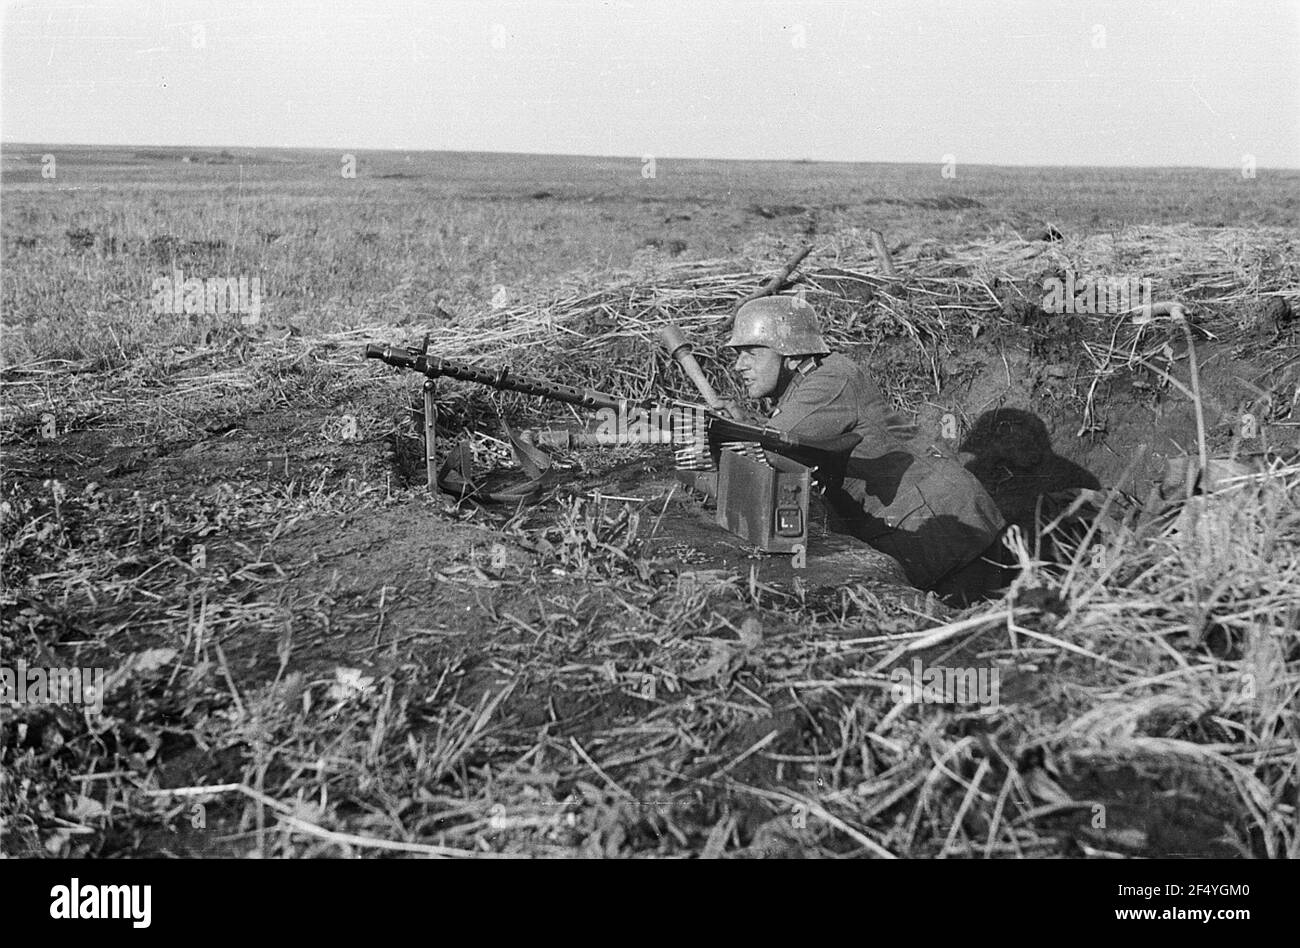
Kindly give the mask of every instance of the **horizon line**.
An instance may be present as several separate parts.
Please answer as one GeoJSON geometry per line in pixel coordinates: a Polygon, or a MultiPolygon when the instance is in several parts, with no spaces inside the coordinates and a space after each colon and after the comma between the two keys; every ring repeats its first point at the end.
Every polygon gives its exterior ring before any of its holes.
{"type": "MultiPolygon", "coordinates": [[[[270,145],[185,145],[144,143],[116,144],[77,142],[11,142],[0,139],[0,152],[13,148],[36,148],[41,146],[90,149],[153,149],[215,151],[287,151],[337,153],[353,152],[507,156],[518,157],[602,159],[640,162],[651,156],[656,161],[724,162],[737,163],[889,165],[944,165],[943,161],[800,158],[735,158],[696,156],[644,155],[509,151],[471,149],[270,145]]],[[[1194,170],[1219,172],[1240,167],[1236,165],[1118,164],[1004,164],[995,162],[958,160],[957,166],[1017,169],[1194,170]]],[[[1300,165],[1286,166],[1258,165],[1255,171],[1300,171],[1300,165]]]]}

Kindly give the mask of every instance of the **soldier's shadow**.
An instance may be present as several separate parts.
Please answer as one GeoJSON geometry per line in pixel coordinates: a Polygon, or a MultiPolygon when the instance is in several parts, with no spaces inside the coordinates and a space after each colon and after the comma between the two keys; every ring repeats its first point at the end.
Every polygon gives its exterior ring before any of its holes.
{"type": "MultiPolygon", "coordinates": [[[[1019,408],[1000,408],[985,413],[978,418],[959,447],[967,466],[988,492],[1009,524],[1018,524],[1032,545],[1039,523],[1048,521],[1066,505],[1077,489],[1098,490],[1101,486],[1098,478],[1084,467],[1054,452],[1047,426],[1037,415],[1019,408]]],[[[1043,543],[1041,552],[1050,558],[1056,551],[1056,544],[1048,537],[1043,543]]]]}

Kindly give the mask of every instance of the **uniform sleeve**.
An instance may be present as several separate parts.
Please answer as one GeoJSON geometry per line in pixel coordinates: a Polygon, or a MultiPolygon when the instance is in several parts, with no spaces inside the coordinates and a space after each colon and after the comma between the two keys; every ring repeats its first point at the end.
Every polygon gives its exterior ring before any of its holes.
{"type": "Polygon", "coordinates": [[[858,413],[848,392],[848,380],[840,375],[815,371],[804,378],[787,399],[783,400],[769,422],[773,428],[809,439],[828,440],[854,431],[858,423],[858,413]]]}

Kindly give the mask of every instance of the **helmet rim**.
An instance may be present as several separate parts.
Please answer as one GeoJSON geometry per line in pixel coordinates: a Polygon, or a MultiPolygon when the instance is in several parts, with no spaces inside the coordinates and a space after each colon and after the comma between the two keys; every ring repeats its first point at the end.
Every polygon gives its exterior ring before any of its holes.
{"type": "Polygon", "coordinates": [[[762,346],[772,349],[782,356],[825,355],[831,352],[822,336],[815,311],[812,306],[800,297],[788,296],[768,296],[746,302],[737,312],[730,337],[725,345],[730,348],[762,346]]]}

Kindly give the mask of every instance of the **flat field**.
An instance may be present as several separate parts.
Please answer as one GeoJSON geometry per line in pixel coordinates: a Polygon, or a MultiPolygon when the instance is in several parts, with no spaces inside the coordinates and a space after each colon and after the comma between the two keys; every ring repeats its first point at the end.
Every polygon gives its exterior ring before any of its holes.
{"type": "MultiPolygon", "coordinates": [[[[27,698],[0,706],[0,837],[5,853],[108,856],[176,854],[1012,857],[1197,855],[1300,856],[1297,815],[1300,667],[1300,328],[1300,172],[989,167],[608,159],[536,156],[5,145],[0,159],[3,594],[3,667],[103,669],[102,707],[27,698]],[[366,342],[430,343],[439,354],[634,396],[692,394],[654,339],[670,318],[686,329],[718,390],[735,394],[721,342],[732,308],[804,244],[813,248],[793,281],[822,312],[828,338],[875,373],[901,420],[962,456],[1021,530],[1020,573],[1005,596],[957,614],[818,532],[802,571],[711,528],[704,502],[675,486],[669,448],[560,451],[540,492],[522,503],[462,502],[424,489],[419,380],[360,357],[366,342]],[[1190,329],[1085,299],[1066,313],[1044,311],[1046,280],[1115,281],[1187,305],[1190,329]],[[997,686],[980,701],[902,700],[897,684],[917,663],[980,673],[997,686]],[[185,294],[185,281],[243,280],[246,306],[185,294]],[[1194,494],[1184,474],[1201,450],[1216,461],[1194,494]],[[900,279],[886,279],[870,230],[883,232],[900,279]],[[1043,511],[1069,514],[1040,541],[1043,511]]],[[[504,429],[578,420],[559,406],[446,381],[438,389],[440,443],[460,442],[489,483],[518,480],[504,429]]]]}

